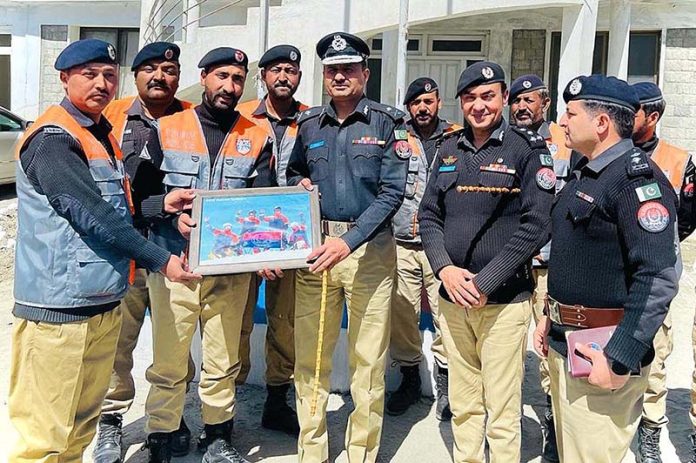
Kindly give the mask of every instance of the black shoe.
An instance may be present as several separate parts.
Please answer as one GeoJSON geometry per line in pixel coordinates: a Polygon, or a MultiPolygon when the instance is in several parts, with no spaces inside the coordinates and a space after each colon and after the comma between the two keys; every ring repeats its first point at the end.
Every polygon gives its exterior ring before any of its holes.
{"type": "Polygon", "coordinates": [[[283,432],[294,437],[299,436],[300,429],[296,412],[287,404],[287,395],[290,385],[282,385],[280,386],[267,386],[268,395],[265,403],[261,422],[263,427],[269,429],[283,432]]]}
{"type": "Polygon", "coordinates": [[[169,463],[171,460],[171,433],[153,433],[148,435],[146,443],[142,450],[148,449],[149,453],[149,463],[169,463]]]}
{"type": "Polygon", "coordinates": [[[171,433],[171,452],[172,456],[179,457],[187,455],[189,452],[191,437],[191,432],[185,422],[183,416],[181,419],[180,426],[177,430],[171,433]]]}
{"type": "Polygon", "coordinates": [[[547,396],[547,407],[544,416],[544,427],[543,425],[544,442],[542,456],[543,461],[550,463],[559,463],[560,460],[558,454],[554,420],[552,409],[550,396],[547,396]]]}
{"type": "Polygon", "coordinates": [[[648,426],[643,420],[638,427],[639,438],[638,451],[636,457],[637,463],[662,463],[660,452],[659,444],[661,428],[648,426]]]}
{"type": "Polygon", "coordinates": [[[438,367],[438,372],[436,380],[437,393],[436,402],[436,418],[440,421],[451,421],[452,415],[449,403],[448,392],[448,369],[444,368],[438,367]]]}
{"type": "Polygon", "coordinates": [[[208,445],[207,450],[202,459],[202,463],[251,463],[243,457],[229,442],[222,438],[218,438],[208,445]]]}
{"type": "MultiPolygon", "coordinates": [[[[206,432],[206,428],[211,426],[204,426],[203,430],[199,436],[197,442],[197,450],[201,453],[205,453],[209,444],[211,444],[215,437],[210,438],[206,432]]],[[[233,428],[233,419],[232,419],[224,424],[229,427],[229,434],[231,435],[233,428]]]]}
{"type": "Polygon", "coordinates": [[[398,389],[392,393],[387,402],[386,407],[387,414],[394,416],[401,415],[406,412],[409,407],[417,402],[421,396],[421,381],[418,366],[403,366],[400,368],[402,375],[402,380],[398,389]]]}
{"type": "Polygon", "coordinates": [[[119,414],[105,414],[100,417],[97,439],[93,453],[93,459],[94,463],[122,463],[121,455],[122,449],[122,416],[119,414]]]}
{"type": "Polygon", "coordinates": [[[696,463],[696,433],[694,433],[690,435],[690,439],[692,447],[691,448],[691,456],[689,460],[688,459],[688,463],[696,463]]]}

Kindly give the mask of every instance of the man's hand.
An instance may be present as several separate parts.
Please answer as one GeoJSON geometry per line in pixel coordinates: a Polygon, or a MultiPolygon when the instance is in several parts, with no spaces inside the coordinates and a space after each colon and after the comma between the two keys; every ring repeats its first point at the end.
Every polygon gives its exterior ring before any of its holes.
{"type": "Polygon", "coordinates": [[[193,201],[196,195],[194,189],[176,189],[167,194],[164,199],[163,210],[167,213],[174,213],[186,211],[191,209],[193,201]]]}
{"type": "Polygon", "coordinates": [[[631,374],[622,375],[618,375],[613,372],[609,360],[603,351],[595,350],[587,344],[576,343],[575,349],[591,362],[592,368],[588,380],[589,383],[604,389],[611,390],[621,389],[629,380],[631,374]]]}
{"type": "Polygon", "coordinates": [[[299,185],[304,187],[305,189],[309,191],[313,191],[314,190],[314,186],[309,178],[303,178],[299,183],[299,185]]]}
{"type": "Polygon", "coordinates": [[[465,269],[460,268],[453,265],[449,265],[441,269],[439,273],[439,277],[451,301],[467,309],[474,307],[480,307],[485,304],[487,298],[480,293],[473,282],[474,274],[465,269]]]}
{"type": "Polygon", "coordinates": [[[549,346],[548,341],[548,335],[551,325],[551,320],[546,316],[542,316],[537,323],[536,327],[533,334],[533,344],[534,348],[538,355],[542,358],[546,358],[548,355],[548,350],[549,346]]]}
{"type": "Polygon", "coordinates": [[[196,227],[196,223],[187,213],[183,213],[179,215],[177,222],[177,226],[178,230],[185,239],[189,240],[192,229],[196,227]]]}
{"type": "Polygon", "coordinates": [[[277,267],[274,269],[265,268],[257,272],[258,276],[263,278],[266,280],[270,280],[272,281],[278,278],[283,278],[284,274],[282,270],[277,267]]]}
{"type": "Polygon", "coordinates": [[[188,266],[178,257],[174,255],[171,255],[167,263],[160,271],[166,278],[173,282],[184,283],[201,279],[201,275],[188,272],[188,266]]]}
{"type": "Polygon", "coordinates": [[[343,239],[337,238],[339,239],[329,239],[322,245],[311,253],[307,258],[307,262],[311,262],[309,270],[314,273],[320,273],[325,270],[329,270],[350,255],[351,252],[349,247],[343,239]]]}

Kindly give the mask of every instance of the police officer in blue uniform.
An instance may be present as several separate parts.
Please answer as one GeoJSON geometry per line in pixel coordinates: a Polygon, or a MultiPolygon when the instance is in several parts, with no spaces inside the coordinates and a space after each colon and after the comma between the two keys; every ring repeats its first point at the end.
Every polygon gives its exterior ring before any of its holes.
{"type": "Polygon", "coordinates": [[[296,279],[295,347],[296,351],[295,381],[300,432],[298,447],[299,461],[315,463],[329,460],[325,410],[328,399],[331,360],[340,329],[344,304],[348,307],[348,348],[352,382],[351,390],[355,408],[349,420],[346,436],[346,447],[349,461],[372,462],[377,460],[384,408],[386,354],[389,342],[389,313],[396,259],[394,239],[390,222],[402,201],[406,182],[407,162],[411,154],[403,121],[404,113],[366,98],[364,92],[369,73],[366,62],[370,51],[363,39],[339,31],[322,38],[317,45],[317,53],[322,59],[324,85],[332,101],[327,105],[306,110],[300,115],[298,134],[287,170],[288,184],[319,188],[323,244],[308,256],[313,262],[308,270],[297,271],[296,279]],[[326,279],[325,333],[321,355],[321,382],[318,393],[316,414],[312,413],[313,383],[316,363],[323,277],[326,279]]]}
{"type": "Polygon", "coordinates": [[[568,84],[563,95],[568,107],[560,122],[566,133],[566,145],[586,156],[575,166],[570,179],[557,198],[552,211],[552,245],[550,257],[546,316],[539,320],[534,336],[535,349],[543,356],[548,355],[553,406],[560,461],[588,461],[603,463],[622,461],[638,427],[650,364],[654,358],[653,339],[667,313],[667,308],[677,292],[676,249],[678,245],[676,232],[677,198],[668,180],[644,152],[634,146],[632,139],[635,113],[641,107],[637,94],[627,83],[613,77],[594,75],[577,77],[568,84]],[[612,326],[609,340],[603,348],[595,343],[567,345],[566,335],[572,331],[612,326]],[[565,357],[578,354],[588,359],[592,366],[588,377],[572,377],[565,357]]]}

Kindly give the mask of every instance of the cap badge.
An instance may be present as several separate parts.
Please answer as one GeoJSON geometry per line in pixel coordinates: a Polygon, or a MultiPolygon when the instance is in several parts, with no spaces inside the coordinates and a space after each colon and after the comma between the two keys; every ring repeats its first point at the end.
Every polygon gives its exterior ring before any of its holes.
{"type": "Polygon", "coordinates": [[[172,59],[174,55],[174,51],[170,48],[167,48],[164,54],[165,59],[170,60],[172,59]]]}
{"type": "Polygon", "coordinates": [[[238,50],[236,51],[235,52],[235,60],[240,63],[242,63],[244,60],[245,56],[243,52],[239,50],[238,50]]]}
{"type": "Polygon", "coordinates": [[[425,92],[430,92],[432,88],[431,84],[428,81],[426,84],[425,82],[424,88],[425,92]]]}
{"type": "Polygon", "coordinates": [[[297,61],[298,57],[297,53],[293,50],[291,52],[290,50],[289,56],[291,61],[297,61]]]}
{"type": "Polygon", "coordinates": [[[580,80],[578,79],[574,79],[571,83],[569,87],[569,93],[574,96],[579,94],[581,92],[582,88],[582,84],[580,80]]]}
{"type": "Polygon", "coordinates": [[[110,59],[115,60],[116,58],[116,51],[113,45],[109,44],[108,43],[107,50],[108,54],[110,58],[110,59]]]}
{"type": "Polygon", "coordinates": [[[525,89],[528,89],[532,87],[532,83],[528,80],[524,80],[522,84],[525,89]]]}
{"type": "Polygon", "coordinates": [[[489,67],[484,67],[481,72],[484,78],[489,79],[493,78],[494,74],[494,71],[489,67]]]}
{"type": "Polygon", "coordinates": [[[331,44],[331,46],[335,51],[339,51],[339,52],[343,50],[347,47],[347,43],[345,39],[341,36],[339,35],[335,35],[333,40],[331,44]]]}

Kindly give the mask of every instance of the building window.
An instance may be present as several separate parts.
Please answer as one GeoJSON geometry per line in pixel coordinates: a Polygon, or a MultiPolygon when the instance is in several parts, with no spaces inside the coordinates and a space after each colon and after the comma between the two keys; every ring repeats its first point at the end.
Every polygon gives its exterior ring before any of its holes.
{"type": "Polygon", "coordinates": [[[10,109],[11,101],[11,46],[12,38],[11,34],[0,34],[0,106],[10,109]]]}
{"type": "Polygon", "coordinates": [[[429,51],[433,54],[444,54],[463,53],[480,55],[484,53],[484,43],[483,39],[478,37],[456,36],[432,36],[430,38],[429,51]]]}
{"type": "Polygon", "coordinates": [[[629,45],[628,70],[628,82],[632,84],[637,82],[646,81],[658,83],[659,68],[660,56],[661,36],[660,32],[634,32],[630,34],[629,45]]]}
{"type": "Polygon", "coordinates": [[[370,70],[370,76],[367,83],[366,92],[367,97],[375,101],[381,101],[381,72],[382,62],[381,58],[368,58],[368,67],[370,70]]]}
{"type": "MultiPolygon", "coordinates": [[[[377,54],[381,54],[383,47],[383,39],[381,34],[373,38],[368,41],[372,55],[377,54]]],[[[421,49],[421,38],[417,36],[415,37],[409,37],[407,44],[407,52],[411,54],[416,53],[420,53],[421,49]]]]}
{"type": "Polygon", "coordinates": [[[80,39],[94,38],[103,40],[111,44],[115,47],[118,61],[120,65],[120,81],[118,97],[126,96],[134,94],[135,90],[132,75],[130,68],[133,60],[138,51],[139,43],[139,29],[135,28],[108,28],[84,27],[80,29],[80,39]]]}

